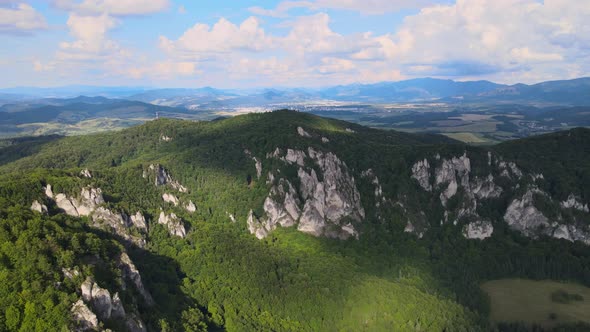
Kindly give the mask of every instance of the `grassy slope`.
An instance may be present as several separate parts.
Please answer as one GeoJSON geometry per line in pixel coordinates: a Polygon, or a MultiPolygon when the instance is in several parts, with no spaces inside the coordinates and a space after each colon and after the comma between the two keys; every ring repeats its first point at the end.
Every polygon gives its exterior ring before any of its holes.
{"type": "Polygon", "coordinates": [[[550,327],[560,324],[582,321],[590,324],[590,288],[575,284],[546,281],[536,281],[517,279],[504,279],[483,283],[482,288],[491,296],[491,320],[498,322],[517,322],[521,321],[530,324],[535,323],[545,327],[550,327]],[[551,300],[551,294],[559,290],[564,290],[569,293],[578,294],[584,297],[584,301],[578,301],[567,304],[556,303],[551,300]],[[557,315],[556,319],[550,319],[551,312],[557,315]]]}

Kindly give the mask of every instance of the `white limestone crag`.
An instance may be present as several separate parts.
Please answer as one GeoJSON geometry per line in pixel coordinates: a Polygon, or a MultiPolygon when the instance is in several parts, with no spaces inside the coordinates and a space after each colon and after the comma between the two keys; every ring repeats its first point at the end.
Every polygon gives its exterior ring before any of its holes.
{"type": "Polygon", "coordinates": [[[300,166],[304,166],[305,164],[305,160],[306,156],[305,152],[304,152],[300,150],[287,149],[287,153],[284,158],[284,160],[291,164],[295,163],[296,164],[300,166]]]}
{"type": "Polygon", "coordinates": [[[36,200],[34,200],[30,208],[33,212],[34,211],[45,214],[49,211],[48,210],[47,206],[43,204],[36,200]]]}
{"type": "Polygon", "coordinates": [[[309,138],[313,137],[301,127],[299,127],[301,126],[297,127],[297,131],[300,136],[308,138],[309,138]]]}
{"type": "Polygon", "coordinates": [[[86,305],[82,299],[80,299],[72,305],[71,311],[73,319],[75,323],[74,331],[94,331],[98,329],[99,323],[98,319],[95,313],[86,305]]]}
{"type": "Polygon", "coordinates": [[[179,204],[179,198],[174,195],[168,193],[164,193],[162,196],[162,198],[165,202],[173,204],[174,206],[178,206],[179,204]]]}
{"type": "Polygon", "coordinates": [[[92,178],[92,175],[90,171],[86,168],[86,169],[81,170],[80,175],[83,177],[88,178],[92,178]]]}
{"type": "Polygon", "coordinates": [[[172,178],[166,169],[159,164],[149,164],[147,171],[143,171],[143,177],[147,178],[150,173],[154,175],[154,182],[156,186],[168,185],[179,192],[186,193],[188,192],[188,189],[172,178]]]}
{"type": "Polygon", "coordinates": [[[178,236],[182,238],[186,238],[186,230],[181,219],[177,217],[175,213],[166,214],[162,211],[159,216],[158,223],[166,226],[170,234],[174,236],[178,236]]]}
{"type": "Polygon", "coordinates": [[[259,220],[254,214],[252,210],[250,210],[247,219],[247,223],[248,229],[250,233],[255,235],[258,239],[262,239],[268,236],[268,232],[266,225],[259,220]]]}
{"type": "Polygon", "coordinates": [[[152,306],[154,304],[154,300],[149,292],[144,286],[139,271],[134,264],[126,252],[122,252],[118,259],[118,264],[123,276],[132,282],[139,293],[142,297],[145,302],[148,306],[152,306]]]}
{"type": "Polygon", "coordinates": [[[192,213],[196,212],[197,208],[195,204],[194,204],[191,199],[185,206],[185,208],[188,212],[192,213]]]}
{"type": "Polygon", "coordinates": [[[579,227],[573,224],[561,224],[554,222],[551,226],[555,227],[551,236],[558,239],[563,239],[567,240],[571,242],[580,241],[587,245],[590,245],[590,230],[587,224],[585,227],[579,227]]]}
{"type": "Polygon", "coordinates": [[[266,154],[270,157],[279,159],[290,165],[298,167],[299,188],[297,188],[287,179],[279,178],[277,183],[272,186],[269,194],[264,203],[265,215],[259,218],[250,213],[247,221],[250,232],[261,239],[278,226],[287,227],[297,225],[298,230],[316,236],[323,236],[339,238],[346,238],[358,235],[352,223],[364,220],[364,210],[360,202],[360,196],[354,179],[350,174],[346,165],[334,153],[317,151],[312,148],[308,148],[307,153],[300,150],[288,149],[284,156],[279,148],[273,153],[266,154]],[[305,162],[306,158],[310,159],[321,173],[319,177],[312,165],[307,166],[305,162]]]}
{"type": "Polygon", "coordinates": [[[499,197],[502,193],[503,189],[495,184],[493,175],[489,174],[487,178],[483,179],[477,178],[471,183],[471,191],[478,199],[495,198],[499,197]]]}
{"type": "Polygon", "coordinates": [[[426,158],[423,160],[421,160],[415,163],[412,168],[412,178],[416,179],[421,187],[427,191],[432,191],[432,186],[430,183],[430,164],[426,158]]]}
{"type": "Polygon", "coordinates": [[[590,210],[588,204],[585,204],[579,200],[578,199],[574,194],[570,194],[567,200],[560,202],[560,206],[563,208],[568,209],[573,209],[588,213],[590,210]]]}
{"type": "Polygon", "coordinates": [[[330,141],[329,139],[325,137],[321,137],[322,144],[323,143],[329,143],[330,141]]]}
{"type": "Polygon", "coordinates": [[[143,214],[139,211],[137,211],[136,214],[131,216],[130,219],[131,223],[137,228],[145,232],[147,232],[148,229],[147,222],[143,214]]]}
{"type": "Polygon", "coordinates": [[[469,223],[464,226],[463,233],[466,238],[471,239],[475,239],[482,240],[487,238],[491,236],[494,230],[492,223],[488,221],[483,220],[479,221],[476,221],[469,223]]]}
{"type": "Polygon", "coordinates": [[[508,207],[504,216],[504,219],[511,228],[522,233],[527,236],[532,237],[536,237],[541,233],[546,233],[550,225],[548,218],[541,213],[534,205],[534,194],[536,190],[530,189],[519,199],[514,199],[508,207]]]}
{"type": "Polygon", "coordinates": [[[104,321],[114,319],[123,321],[131,331],[146,331],[144,323],[134,314],[127,314],[118,293],[116,293],[112,296],[108,290],[99,286],[90,276],[81,285],[82,300],[77,301],[72,308],[72,312],[77,323],[81,331],[90,330],[94,329],[98,326],[100,321],[104,321]],[[93,309],[91,310],[88,305],[93,309]]]}

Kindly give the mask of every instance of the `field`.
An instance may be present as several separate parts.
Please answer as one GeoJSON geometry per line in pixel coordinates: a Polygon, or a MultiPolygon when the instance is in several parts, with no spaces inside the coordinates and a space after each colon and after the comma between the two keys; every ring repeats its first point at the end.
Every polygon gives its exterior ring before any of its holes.
{"type": "Polygon", "coordinates": [[[444,135],[453,139],[461,141],[465,143],[477,144],[492,143],[493,143],[493,141],[481,137],[476,134],[469,132],[458,132],[456,133],[445,133],[444,135]]]}
{"type": "Polygon", "coordinates": [[[536,281],[520,279],[503,279],[485,282],[481,287],[490,297],[491,305],[490,319],[494,322],[523,322],[527,324],[537,324],[547,328],[563,323],[583,322],[590,323],[590,288],[576,284],[551,281],[536,281]],[[557,291],[564,291],[568,293],[581,295],[584,299],[580,301],[573,301],[567,304],[554,302],[551,298],[557,291]]]}

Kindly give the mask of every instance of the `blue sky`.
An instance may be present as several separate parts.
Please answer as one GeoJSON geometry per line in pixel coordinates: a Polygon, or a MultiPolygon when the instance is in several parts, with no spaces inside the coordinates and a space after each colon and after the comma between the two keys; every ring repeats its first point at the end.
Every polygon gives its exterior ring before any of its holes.
{"type": "Polygon", "coordinates": [[[316,0],[254,1],[108,0],[0,0],[0,55],[1,87],[26,86],[53,86],[74,84],[119,86],[186,87],[212,86],[226,88],[287,86],[310,87],[398,80],[427,76],[460,80],[487,79],[502,83],[531,82],[588,76],[590,71],[590,23],[590,1],[568,0],[316,0]]]}

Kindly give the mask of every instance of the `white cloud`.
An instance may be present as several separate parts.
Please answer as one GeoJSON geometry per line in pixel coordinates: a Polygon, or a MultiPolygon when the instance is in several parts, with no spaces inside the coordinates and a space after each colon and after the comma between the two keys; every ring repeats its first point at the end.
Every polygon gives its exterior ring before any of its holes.
{"type": "Polygon", "coordinates": [[[117,21],[111,17],[105,14],[98,16],[80,16],[76,14],[71,14],[66,24],[70,30],[70,34],[76,39],[71,42],[62,42],[60,45],[60,51],[57,56],[62,60],[97,60],[102,58],[111,57],[118,54],[122,55],[125,53],[116,42],[108,38],[107,32],[118,25],[117,21]]]}
{"type": "Polygon", "coordinates": [[[178,6],[177,12],[182,15],[182,14],[186,14],[187,12],[187,11],[184,5],[179,5],[181,6],[178,6]]]}
{"type": "Polygon", "coordinates": [[[85,0],[81,1],[71,0],[53,0],[53,5],[60,9],[70,11],[82,15],[97,15],[106,14],[114,16],[123,16],[146,15],[162,11],[168,8],[170,4],[169,0],[85,0]]]}
{"type": "Polygon", "coordinates": [[[21,4],[4,7],[0,7],[0,33],[29,33],[38,30],[46,29],[48,27],[45,18],[31,6],[25,3],[19,3],[21,4]]]}
{"type": "Polygon", "coordinates": [[[250,17],[244,21],[238,26],[223,18],[219,19],[217,23],[211,27],[209,25],[198,23],[186,31],[178,40],[174,41],[162,36],[160,38],[160,47],[170,53],[177,55],[183,55],[193,58],[197,58],[219,53],[225,53],[236,50],[240,51],[260,51],[269,48],[272,43],[271,38],[267,37],[264,31],[259,25],[259,21],[254,17],[250,17]]]}
{"type": "Polygon", "coordinates": [[[287,17],[290,10],[298,8],[306,8],[313,11],[323,10],[327,9],[355,11],[363,14],[374,15],[380,15],[393,12],[397,12],[404,9],[420,8],[434,2],[430,0],[316,0],[314,1],[284,1],[280,3],[273,9],[265,9],[258,6],[249,8],[252,13],[263,16],[280,17],[287,17]]]}
{"type": "Polygon", "coordinates": [[[118,70],[119,74],[137,79],[145,78],[158,79],[173,79],[182,76],[189,77],[199,73],[196,64],[192,62],[185,62],[163,61],[161,62],[157,62],[151,65],[137,66],[132,66],[129,68],[123,68],[118,70]]]}

